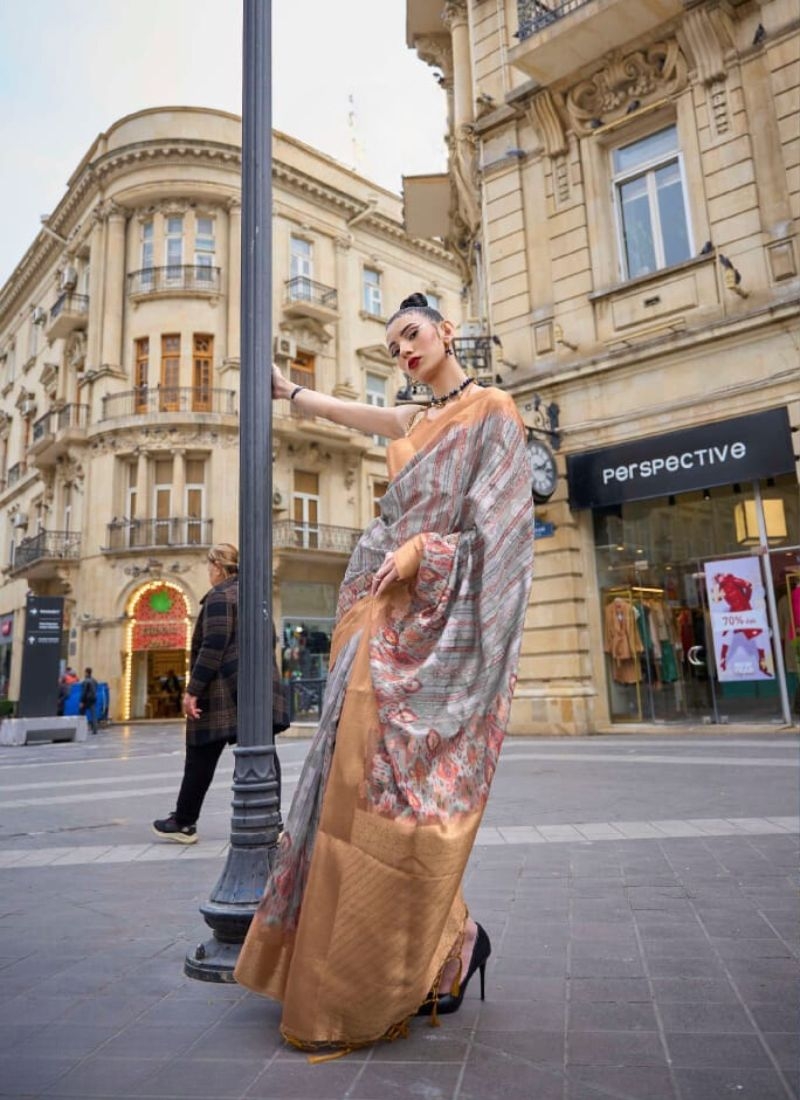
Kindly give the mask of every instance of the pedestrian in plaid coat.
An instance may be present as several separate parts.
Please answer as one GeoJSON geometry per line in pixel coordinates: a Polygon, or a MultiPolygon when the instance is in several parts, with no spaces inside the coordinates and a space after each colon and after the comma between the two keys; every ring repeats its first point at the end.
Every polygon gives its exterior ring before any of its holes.
{"type": "MultiPolygon", "coordinates": [[[[213,779],[217,764],[225,745],[235,743],[237,737],[238,646],[238,550],[229,544],[217,544],[208,553],[208,570],[211,589],[202,599],[191,642],[191,672],[183,702],[183,709],[187,718],[184,774],[175,811],[166,818],[153,822],[153,829],[160,837],[184,843],[193,843],[197,841],[196,823],[206,794],[213,779]]],[[[273,626],[273,734],[288,728],[287,702],[274,656],[275,632],[273,626]]],[[[280,800],[280,770],[277,754],[275,760],[280,800]]]]}

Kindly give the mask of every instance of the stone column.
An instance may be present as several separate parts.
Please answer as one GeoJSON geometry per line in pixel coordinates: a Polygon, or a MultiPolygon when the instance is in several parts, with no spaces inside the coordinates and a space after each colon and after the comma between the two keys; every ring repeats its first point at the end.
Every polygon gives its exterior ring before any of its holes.
{"type": "Polygon", "coordinates": [[[459,127],[474,122],[474,105],[472,91],[472,72],[468,15],[466,0],[447,0],[442,16],[443,21],[450,31],[452,44],[453,116],[453,128],[457,132],[459,127]]]}
{"type": "MultiPolygon", "coordinates": [[[[171,515],[180,520],[185,520],[186,516],[185,499],[186,469],[186,459],[185,450],[181,448],[173,448],[172,494],[171,505],[171,515]]],[[[181,542],[186,542],[185,524],[177,525],[182,527],[179,533],[181,542]]]]}
{"type": "Polygon", "coordinates": [[[122,362],[122,329],[126,289],[125,282],[125,246],[126,214],[121,208],[112,203],[107,222],[106,245],[105,297],[103,313],[103,327],[101,349],[101,364],[120,369],[122,362]]]}
{"type": "MultiPolygon", "coordinates": [[[[336,325],[335,380],[333,395],[345,399],[357,399],[359,395],[357,387],[359,381],[355,376],[355,354],[353,344],[353,325],[341,322],[336,325]]],[[[335,259],[336,283],[340,311],[351,300],[351,255],[352,235],[348,233],[345,237],[335,238],[335,259]]]]}
{"type": "Polygon", "coordinates": [[[105,241],[105,229],[102,206],[98,205],[92,212],[92,229],[90,239],[90,262],[88,329],[87,334],[86,369],[95,370],[101,365],[101,340],[104,309],[103,297],[105,265],[104,245],[105,241]]]}
{"type": "Polygon", "coordinates": [[[227,309],[227,347],[224,362],[236,365],[240,362],[241,289],[241,201],[239,197],[233,197],[228,202],[228,212],[227,309]]]}

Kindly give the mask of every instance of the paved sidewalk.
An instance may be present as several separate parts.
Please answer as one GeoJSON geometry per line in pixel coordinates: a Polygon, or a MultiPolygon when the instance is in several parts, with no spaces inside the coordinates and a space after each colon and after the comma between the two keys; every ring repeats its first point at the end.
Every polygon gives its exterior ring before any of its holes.
{"type": "MultiPolygon", "coordinates": [[[[262,1098],[273,1100],[620,1100],[782,1100],[798,1096],[800,976],[797,918],[797,738],[608,738],[508,741],[464,885],[469,904],[493,940],[483,1004],[474,981],[459,1012],[434,1029],[424,1020],[413,1022],[410,1038],[316,1066],[278,1041],[279,1006],[230,986],[198,984],[182,976],[183,956],[206,932],[198,913],[221,867],[227,832],[228,777],[221,771],[201,820],[201,843],[189,848],[151,842],[148,820],[168,810],[181,771],[180,732],[109,730],[87,746],[43,746],[0,752],[0,1009],[0,1096],[124,1100],[262,1098]]],[[[307,744],[297,741],[280,748],[289,795],[307,744]]]]}

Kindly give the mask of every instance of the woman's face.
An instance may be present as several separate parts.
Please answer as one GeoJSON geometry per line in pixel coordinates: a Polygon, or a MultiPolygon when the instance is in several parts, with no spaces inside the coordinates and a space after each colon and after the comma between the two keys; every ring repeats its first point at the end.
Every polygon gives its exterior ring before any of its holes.
{"type": "Polygon", "coordinates": [[[208,572],[209,582],[212,587],[221,582],[225,576],[225,570],[214,561],[208,560],[208,572]]]}
{"type": "Polygon", "coordinates": [[[448,322],[435,323],[421,314],[411,311],[402,314],[393,320],[387,331],[387,346],[391,356],[395,358],[401,370],[413,381],[429,382],[445,360],[445,345],[444,338],[452,327],[448,322]]]}

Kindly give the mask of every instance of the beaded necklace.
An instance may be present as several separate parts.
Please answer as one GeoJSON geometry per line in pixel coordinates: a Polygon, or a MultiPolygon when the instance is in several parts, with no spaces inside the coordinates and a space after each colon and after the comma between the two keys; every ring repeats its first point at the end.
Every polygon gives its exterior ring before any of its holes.
{"type": "Polygon", "coordinates": [[[431,397],[430,404],[431,407],[441,407],[451,400],[459,396],[474,380],[470,377],[466,377],[461,384],[446,394],[439,397],[431,397]]]}

